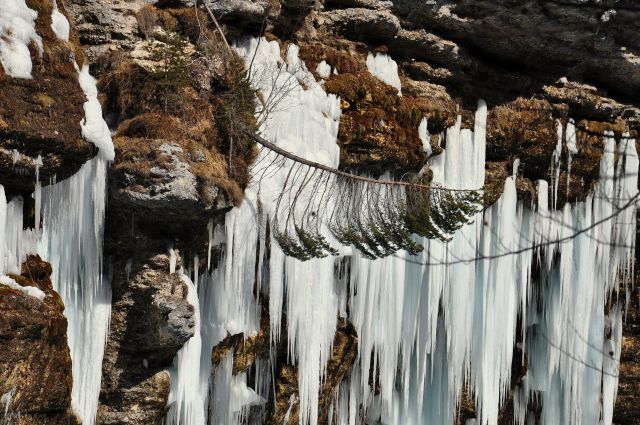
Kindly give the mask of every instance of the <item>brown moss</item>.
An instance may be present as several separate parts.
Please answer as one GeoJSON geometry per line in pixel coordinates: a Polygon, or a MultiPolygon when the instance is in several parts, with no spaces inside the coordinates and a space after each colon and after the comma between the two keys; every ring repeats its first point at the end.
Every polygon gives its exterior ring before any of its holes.
{"type": "Polygon", "coordinates": [[[183,129],[180,119],[172,115],[151,112],[138,115],[120,124],[117,131],[118,135],[133,138],[165,139],[174,140],[180,140],[188,136],[183,129]]]}
{"type": "Polygon", "coordinates": [[[494,204],[500,197],[502,195],[504,186],[504,181],[509,174],[507,168],[507,161],[496,162],[486,161],[485,164],[485,177],[483,197],[484,197],[483,202],[484,207],[487,208],[494,204]]]}
{"type": "Polygon", "coordinates": [[[227,336],[218,344],[213,348],[211,357],[213,369],[226,357],[229,352],[233,352],[233,374],[236,375],[240,373],[245,372],[254,364],[257,359],[268,354],[270,347],[270,326],[269,317],[267,309],[263,307],[261,314],[260,329],[257,334],[247,337],[243,333],[227,336]]]}
{"type": "Polygon", "coordinates": [[[417,130],[421,120],[429,111],[424,110],[425,104],[409,96],[398,97],[396,89],[379,81],[368,72],[364,71],[354,74],[342,74],[333,77],[325,83],[326,90],[341,97],[343,113],[341,118],[338,139],[341,146],[341,164],[347,168],[360,169],[378,175],[386,171],[401,173],[416,171],[424,165],[426,158],[417,130]]]}
{"type": "MultiPolygon", "coordinates": [[[[78,83],[78,74],[74,65],[74,58],[81,65],[84,57],[79,46],[77,32],[72,28],[69,42],[58,39],[51,27],[52,0],[28,0],[27,5],[39,13],[35,22],[36,30],[42,39],[43,49],[42,55],[32,42],[30,46],[33,66],[31,79],[16,79],[8,77],[2,69],[0,73],[0,123],[0,146],[9,151],[14,149],[33,159],[40,155],[44,162],[40,169],[41,182],[47,185],[55,174],[59,181],[72,174],[95,153],[95,147],[82,138],[79,124],[84,116],[83,105],[85,97],[78,83]]],[[[14,175],[12,167],[5,168],[5,158],[0,158],[0,178],[5,186],[16,192],[30,193],[33,186],[33,180],[24,179],[24,174],[35,173],[35,167],[25,162],[26,169],[19,175],[14,175]]],[[[66,14],[63,1],[58,1],[58,7],[61,13],[66,14]]]]}
{"type": "Polygon", "coordinates": [[[49,276],[52,267],[36,256],[29,256],[23,266],[23,271],[29,271],[29,275],[12,276],[20,285],[41,287],[47,295],[43,302],[17,291],[8,290],[0,284],[0,340],[2,340],[2,355],[0,359],[0,392],[15,391],[11,411],[20,411],[24,413],[16,423],[22,424],[59,423],[77,423],[69,414],[72,388],[71,363],[66,336],[67,322],[63,312],[64,307],[52,287],[49,276]]]}
{"type": "Polygon", "coordinates": [[[324,61],[328,64],[340,74],[361,72],[366,70],[366,64],[365,62],[366,54],[357,54],[355,43],[338,40],[333,41],[334,45],[328,45],[325,43],[313,42],[309,43],[303,42],[299,42],[299,55],[304,61],[308,69],[315,73],[317,66],[320,62],[324,61]]]}
{"type": "Polygon", "coordinates": [[[194,45],[199,45],[202,40],[219,40],[219,34],[215,31],[211,29],[210,17],[197,8],[172,8],[163,10],[164,14],[160,19],[164,28],[170,31],[178,31],[187,36],[194,45]]]}
{"type": "Polygon", "coordinates": [[[519,158],[521,162],[521,169],[526,176],[532,180],[541,179],[549,179],[547,173],[551,156],[557,143],[557,134],[555,121],[552,115],[551,105],[546,101],[530,99],[518,99],[510,103],[495,107],[489,111],[487,123],[487,159],[496,161],[519,158]]]}

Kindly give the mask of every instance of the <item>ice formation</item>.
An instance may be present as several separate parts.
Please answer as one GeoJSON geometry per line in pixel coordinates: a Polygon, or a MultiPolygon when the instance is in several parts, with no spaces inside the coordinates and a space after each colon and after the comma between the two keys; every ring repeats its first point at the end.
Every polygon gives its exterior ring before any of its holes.
{"type": "Polygon", "coordinates": [[[381,53],[376,53],[374,57],[373,53],[369,53],[366,62],[368,71],[374,76],[384,82],[392,86],[398,90],[398,95],[401,95],[401,84],[398,72],[397,63],[391,58],[385,54],[381,53]]]}
{"type": "Polygon", "coordinates": [[[115,158],[115,154],[110,131],[102,116],[102,111],[101,106],[97,97],[98,93],[95,80],[89,73],[89,66],[85,64],[79,72],[79,83],[81,88],[86,96],[86,100],[83,106],[84,108],[85,116],[83,120],[80,124],[82,132],[82,136],[88,141],[92,143],[100,150],[99,154],[105,159],[111,161],[115,158]]]}
{"type": "MultiPolygon", "coordinates": [[[[280,320],[286,318],[288,359],[298,367],[298,393],[290,398],[288,415],[299,406],[301,425],[317,425],[319,397],[339,318],[350,320],[358,334],[358,356],[347,379],[337,388],[330,415],[333,424],[356,424],[362,409],[369,421],[391,425],[453,424],[463,391],[473,396],[478,416],[467,424],[494,425],[510,389],[512,364],[528,357],[529,369],[513,396],[516,423],[535,424],[527,406],[533,399],[541,404],[541,425],[611,424],[617,381],[623,301],[614,297],[621,284],[626,284],[633,270],[638,158],[633,141],[625,137],[617,146],[611,134],[606,136],[598,186],[586,200],[556,211],[557,187],[563,151],[568,163],[579,148],[569,129],[559,128],[558,146],[552,157],[552,182],[539,181],[535,207],[517,201],[515,173],[506,179],[501,199],[446,241],[416,239],[426,247],[417,257],[402,253],[374,261],[347,246],[338,255],[304,262],[284,256],[268,231],[274,201],[290,168],[286,164],[248,187],[243,205],[226,214],[224,226],[210,227],[210,245],[221,248],[222,258],[200,271],[198,258],[180,272],[197,315],[196,334],[177,355],[173,372],[167,424],[202,425],[208,422],[227,425],[246,421],[249,407],[259,408],[270,396],[272,358],[259,359],[250,372],[232,375],[232,353],[211,371],[211,348],[229,334],[255,335],[259,331],[262,303],[270,313],[270,338],[274,347],[281,337],[280,320]],[[373,376],[379,392],[372,391],[368,377],[373,376]],[[336,273],[340,266],[349,273],[336,273]]],[[[43,224],[23,231],[22,199],[7,201],[0,185],[0,275],[16,273],[27,253],[38,253],[53,265],[53,284],[65,303],[74,379],[72,403],[84,424],[94,424],[97,409],[102,357],[110,312],[109,279],[102,274],[102,239],[107,159],[113,159],[113,147],[97,101],[94,81],[84,68],[78,78],[87,98],[82,134],[102,152],[70,179],[37,190],[36,197],[43,224]]],[[[338,98],[326,93],[298,57],[298,49],[293,43],[282,53],[277,42],[250,38],[235,47],[251,66],[251,82],[274,107],[257,111],[262,135],[283,149],[333,167],[338,167],[339,149],[336,143],[341,110],[338,98]]],[[[484,183],[486,105],[481,102],[476,113],[474,130],[462,129],[460,119],[445,133],[446,151],[429,160],[435,182],[453,189],[476,189],[484,183]]],[[[367,66],[375,76],[400,89],[396,63],[384,55],[369,56],[367,66]]],[[[0,12],[0,26],[12,21],[7,16],[31,16],[18,0],[0,12]]],[[[426,151],[430,148],[425,119],[418,130],[426,151]]],[[[1,49],[3,61],[16,60],[1,49]]]]}
{"type": "MultiPolygon", "coordinates": [[[[419,240],[426,248],[417,257],[403,253],[372,261],[346,246],[338,256],[301,262],[284,256],[267,231],[275,197],[290,167],[285,165],[265,178],[256,177],[242,205],[226,214],[224,227],[209,228],[210,246],[220,246],[224,257],[204,271],[189,271],[198,282],[201,346],[199,381],[191,379],[204,415],[215,424],[242,423],[244,407],[269,399],[270,359],[259,359],[249,381],[245,375],[231,376],[231,354],[211,372],[211,348],[228,334],[254,335],[259,329],[261,303],[268,304],[271,338],[274,343],[281,338],[280,319],[286,317],[288,358],[298,366],[298,394],[291,397],[286,422],[294,406],[300,406],[300,425],[317,424],[319,394],[339,316],[352,322],[358,334],[358,358],[347,379],[337,389],[331,410],[331,424],[357,424],[362,407],[369,422],[392,425],[427,424],[453,424],[463,391],[473,396],[478,416],[466,424],[494,425],[510,390],[512,363],[523,362],[523,351],[528,358],[529,368],[513,396],[516,423],[536,424],[526,407],[534,399],[542,405],[540,424],[611,424],[621,340],[622,303],[614,295],[620,284],[627,284],[633,267],[638,161],[633,140],[625,139],[616,146],[612,136],[606,136],[598,186],[586,201],[554,209],[562,155],[576,154],[578,146],[559,123],[559,142],[552,160],[552,182],[538,181],[538,200],[534,206],[518,201],[516,191],[516,163],[499,200],[456,233],[451,241],[419,240]],[[368,377],[374,376],[380,393],[373,393],[368,377]],[[605,302],[614,306],[605,313],[605,302]],[[335,273],[341,267],[349,273],[335,273]]],[[[333,166],[338,166],[337,130],[340,116],[339,99],[325,93],[302,63],[293,44],[283,53],[276,42],[250,38],[235,48],[251,65],[251,80],[266,100],[278,98],[278,104],[267,114],[257,111],[263,136],[294,154],[333,166]]],[[[473,130],[461,129],[461,120],[445,132],[446,150],[429,161],[436,182],[453,189],[476,189],[484,183],[486,104],[479,103],[473,130]]],[[[427,150],[428,136],[425,120],[418,130],[427,150]]],[[[178,381],[190,371],[178,366],[178,381]]],[[[204,423],[200,420],[179,422],[191,425],[204,423]]]]}
{"type": "Polygon", "coordinates": [[[329,78],[331,75],[331,66],[324,60],[319,63],[318,64],[316,68],[316,73],[322,78],[329,78]]]}
{"type": "MultiPolygon", "coordinates": [[[[194,314],[196,321],[194,336],[187,341],[176,357],[171,371],[171,390],[168,401],[170,409],[167,415],[166,425],[191,424],[205,424],[204,400],[199,390],[200,376],[200,359],[202,343],[199,302],[196,286],[186,274],[181,274],[181,278],[188,288],[187,301],[194,306],[194,314]]],[[[176,257],[172,251],[172,258],[176,257]]]]}
{"type": "Polygon", "coordinates": [[[107,161],[99,156],[88,162],[71,178],[42,188],[42,233],[38,242],[38,252],[53,268],[52,281],[55,289],[63,299],[68,323],[67,333],[73,368],[72,406],[84,424],[92,425],[95,421],[101,380],[102,360],[110,317],[111,295],[108,277],[103,275],[102,264],[102,248],[104,217],[106,201],[106,175],[107,161]]]}
{"type": "Polygon", "coordinates": [[[423,149],[425,153],[429,156],[432,154],[431,141],[430,135],[429,135],[427,127],[428,122],[426,117],[421,120],[418,130],[419,137],[423,145],[423,149]]]}
{"type": "Polygon", "coordinates": [[[9,76],[17,78],[31,78],[32,65],[30,52],[28,47],[30,43],[34,43],[40,54],[42,54],[42,41],[35,29],[35,21],[38,15],[36,11],[31,9],[26,5],[25,0],[3,0],[2,7],[0,7],[0,61],[5,71],[9,76]]]}
{"type": "MultiPolygon", "coordinates": [[[[102,250],[103,228],[106,194],[106,161],[99,156],[86,163],[72,178],[41,188],[40,200],[42,221],[42,227],[24,229],[23,216],[23,198],[15,197],[8,203],[3,188],[0,184],[0,283],[7,285],[7,278],[3,274],[20,273],[20,266],[28,254],[38,254],[52,265],[53,273],[51,277],[54,288],[63,300],[68,321],[67,333],[72,363],[73,382],[72,406],[85,425],[94,423],[98,402],[103,354],[110,316],[110,289],[102,274],[102,250]]],[[[45,294],[38,288],[24,288],[29,294],[43,299],[45,294]]]]}
{"type": "MultiPolygon", "coordinates": [[[[99,155],[82,166],[75,175],[64,181],[42,188],[39,179],[39,166],[43,165],[40,157],[36,160],[35,213],[34,228],[23,230],[23,200],[19,196],[7,202],[2,184],[0,187],[0,274],[19,273],[21,264],[29,253],[39,254],[53,266],[52,283],[64,302],[68,325],[67,331],[73,370],[72,406],[85,425],[94,423],[98,403],[103,353],[110,315],[110,289],[102,274],[102,250],[103,226],[106,198],[106,162],[114,159],[114,150],[109,130],[103,119],[94,80],[85,65],[79,72],[79,83],[86,97],[84,121],[80,123],[83,137],[100,149],[99,155]]],[[[27,45],[32,41],[42,50],[41,38],[35,33],[34,21],[38,14],[26,6],[23,0],[7,0],[0,9],[0,31],[10,35],[0,39],[0,58],[7,73],[15,77],[30,78],[31,62],[27,45]]],[[[57,36],[63,39],[68,39],[69,23],[55,6],[52,15],[52,27],[57,36]]]]}

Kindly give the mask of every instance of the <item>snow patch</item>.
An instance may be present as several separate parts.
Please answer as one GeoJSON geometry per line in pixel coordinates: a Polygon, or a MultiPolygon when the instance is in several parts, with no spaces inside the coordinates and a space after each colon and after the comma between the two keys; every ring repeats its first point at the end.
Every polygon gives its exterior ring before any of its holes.
{"type": "Polygon", "coordinates": [[[317,65],[316,69],[316,73],[322,78],[326,79],[330,77],[331,75],[331,67],[327,62],[323,60],[317,65]]]}
{"type": "Polygon", "coordinates": [[[609,9],[602,14],[600,19],[603,23],[611,20],[611,18],[617,14],[617,11],[614,9],[609,9]]]}
{"type": "Polygon", "coordinates": [[[56,36],[60,39],[65,41],[69,41],[70,25],[65,15],[60,12],[57,5],[57,1],[54,0],[52,13],[51,17],[52,21],[51,27],[56,36]]]}
{"type": "Polygon", "coordinates": [[[33,42],[36,46],[41,56],[43,51],[42,41],[35,29],[35,21],[39,14],[27,6],[24,0],[3,0],[0,10],[0,62],[8,75],[15,78],[22,78],[31,79],[32,64],[30,52],[28,46],[33,42]]]}
{"type": "Polygon", "coordinates": [[[12,289],[20,291],[26,295],[31,296],[38,299],[39,301],[43,301],[46,295],[43,291],[36,287],[30,286],[23,286],[19,285],[16,281],[8,276],[0,275],[0,284],[10,287],[12,289]]]}

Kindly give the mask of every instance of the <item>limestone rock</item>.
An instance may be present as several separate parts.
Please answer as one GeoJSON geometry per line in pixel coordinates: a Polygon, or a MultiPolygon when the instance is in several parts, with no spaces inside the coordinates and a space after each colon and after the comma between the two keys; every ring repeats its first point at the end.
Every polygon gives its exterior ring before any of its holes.
{"type": "Polygon", "coordinates": [[[143,38],[136,15],[144,6],[156,3],[157,0],[135,0],[119,1],[97,0],[66,0],[69,11],[74,20],[81,42],[91,62],[107,52],[122,49],[130,49],[135,43],[143,38]]]}
{"type": "Polygon", "coordinates": [[[361,8],[338,9],[320,13],[317,17],[315,25],[327,28],[330,31],[342,35],[346,35],[351,39],[359,41],[386,41],[393,37],[399,32],[401,28],[399,19],[391,12],[384,10],[375,10],[359,7],[361,8]]]}
{"type": "Polygon", "coordinates": [[[169,274],[170,262],[168,255],[140,256],[127,262],[119,262],[115,264],[112,286],[112,312],[110,328],[103,363],[103,374],[97,422],[101,424],[156,424],[164,414],[170,386],[169,376],[165,369],[170,366],[177,352],[194,333],[195,321],[193,308],[186,300],[186,286],[178,274],[169,274]]]}

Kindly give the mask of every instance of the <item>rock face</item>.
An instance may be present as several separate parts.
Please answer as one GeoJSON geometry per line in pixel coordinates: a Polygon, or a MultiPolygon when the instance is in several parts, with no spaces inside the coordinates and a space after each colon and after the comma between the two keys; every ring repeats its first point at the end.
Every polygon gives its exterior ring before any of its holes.
{"type": "Polygon", "coordinates": [[[103,54],[120,49],[131,48],[135,42],[141,39],[143,35],[139,28],[136,15],[145,5],[155,3],[155,0],[143,0],[110,2],[101,0],[66,0],[66,4],[74,23],[81,43],[85,48],[89,60],[93,62],[103,54]]]}
{"type": "MultiPolygon", "coordinates": [[[[343,321],[339,325],[334,339],[332,353],[327,365],[327,374],[324,382],[320,389],[318,410],[319,414],[318,423],[327,425],[330,407],[335,399],[335,390],[347,375],[351,366],[355,362],[358,351],[358,342],[356,332],[352,325],[343,321]]],[[[268,406],[266,424],[273,425],[285,423],[288,416],[290,423],[295,423],[299,420],[300,410],[298,391],[298,377],[296,368],[289,364],[285,359],[281,359],[276,369],[276,375],[275,402],[268,406]]]]}
{"type": "MultiPolygon", "coordinates": [[[[106,117],[113,130],[116,158],[110,169],[105,251],[112,274],[113,296],[111,326],[104,359],[98,424],[158,424],[164,417],[171,380],[166,369],[194,331],[194,310],[186,300],[186,287],[177,273],[171,273],[167,247],[173,245],[188,258],[206,258],[208,226],[221,223],[225,212],[241,202],[256,149],[244,132],[255,131],[254,92],[245,83],[241,62],[226,47],[206,9],[189,0],[57,0],[58,8],[73,24],[69,41],[59,40],[51,29],[52,1],[26,1],[38,14],[35,27],[42,40],[42,52],[32,45],[33,79],[13,79],[0,66],[0,182],[10,194],[31,194],[37,170],[42,184],[70,176],[97,151],[80,134],[84,98],[73,61],[84,64],[83,46],[99,85],[106,117]]],[[[300,48],[300,56],[328,92],[340,96],[342,113],[338,137],[342,168],[378,176],[388,171],[398,176],[420,172],[430,154],[436,156],[447,143],[443,131],[462,115],[462,126],[471,127],[478,98],[486,99],[489,109],[485,204],[490,206],[502,192],[503,180],[513,173],[515,159],[519,160],[517,186],[520,199],[535,200],[535,180],[551,178],[551,157],[558,143],[557,124],[575,120],[579,152],[572,158],[571,173],[562,153],[557,205],[586,198],[597,178],[604,131],[638,136],[640,127],[640,10],[635,1],[565,0],[540,1],[482,0],[281,0],[204,0],[229,37],[263,33],[284,45],[293,40],[300,48]],[[385,54],[397,63],[402,91],[375,76],[366,63],[370,54],[385,54]],[[431,138],[425,142],[419,129],[424,121],[431,138]]],[[[30,258],[17,283],[38,286],[48,294],[43,302],[0,284],[0,409],[8,406],[18,424],[67,424],[76,421],[69,411],[71,382],[63,307],[50,284],[45,264],[30,258]]],[[[637,311],[629,310],[615,419],[622,424],[639,424],[637,311]]],[[[264,423],[298,422],[297,371],[287,356],[285,325],[273,371],[275,398],[268,401],[264,423]]],[[[269,316],[264,310],[258,335],[230,335],[212,350],[212,366],[233,351],[233,374],[245,373],[270,354],[269,316]]],[[[336,387],[345,378],[358,353],[358,338],[351,324],[340,322],[320,396],[320,423],[325,423],[336,387]]],[[[475,417],[471,394],[461,408],[460,420],[475,417]]],[[[527,366],[514,363],[512,389],[517,386],[527,366]]],[[[512,420],[512,399],[508,398],[500,421],[512,420]]]]}
{"type": "Polygon", "coordinates": [[[170,379],[166,368],[170,367],[174,356],[187,340],[193,336],[195,324],[193,307],[186,300],[186,286],[178,274],[170,273],[170,258],[166,255],[156,255],[149,258],[144,256],[132,259],[125,263],[115,262],[112,284],[112,311],[109,334],[103,362],[102,386],[97,420],[98,424],[157,424],[165,413],[170,384],[170,379]]]}
{"type": "Polygon", "coordinates": [[[43,301],[19,291],[0,284],[0,409],[3,413],[4,423],[22,425],[57,425],[79,423],[71,411],[71,360],[67,343],[67,321],[64,315],[64,306],[58,294],[54,291],[50,280],[51,266],[37,257],[31,256],[23,263],[21,276],[10,276],[21,286],[34,286],[43,291],[46,295],[43,301]]]}

